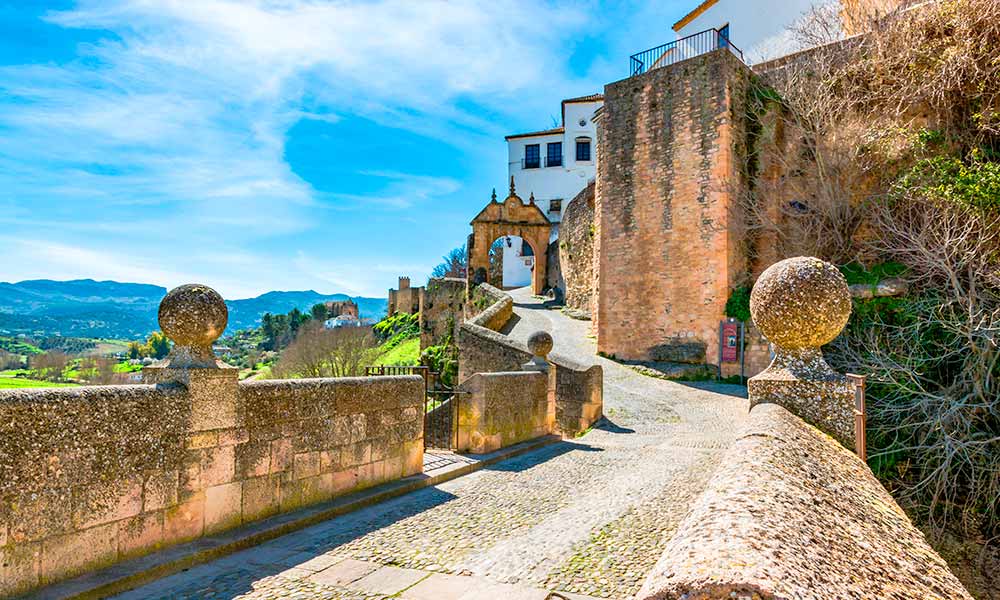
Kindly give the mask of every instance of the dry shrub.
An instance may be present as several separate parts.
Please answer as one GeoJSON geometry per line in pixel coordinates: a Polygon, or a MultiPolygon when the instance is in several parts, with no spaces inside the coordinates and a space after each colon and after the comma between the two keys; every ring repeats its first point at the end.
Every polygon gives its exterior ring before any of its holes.
{"type": "Polygon", "coordinates": [[[272,370],[274,376],[281,379],[294,378],[343,377],[364,375],[364,368],[373,358],[378,344],[369,328],[347,327],[326,330],[320,323],[313,323],[305,326],[299,331],[294,341],[282,352],[281,357],[272,370]]]}
{"type": "MultiPolygon", "coordinates": [[[[842,265],[854,261],[869,265],[890,261],[902,263],[912,292],[906,297],[856,302],[851,325],[829,354],[840,368],[862,371],[870,377],[871,466],[937,530],[963,523],[970,534],[1000,535],[1000,166],[1000,58],[1000,0],[946,0],[853,17],[852,26],[869,32],[773,63],[751,89],[748,127],[753,151],[746,171],[750,185],[741,204],[748,235],[764,264],[795,254],[813,254],[842,265]]],[[[830,19],[841,14],[820,10],[800,29],[829,39],[843,34],[830,19]]]]}

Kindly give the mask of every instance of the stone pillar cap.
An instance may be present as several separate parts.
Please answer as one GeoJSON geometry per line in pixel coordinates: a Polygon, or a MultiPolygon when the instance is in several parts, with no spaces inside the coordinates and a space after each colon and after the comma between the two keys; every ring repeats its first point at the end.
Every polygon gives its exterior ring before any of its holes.
{"type": "Polygon", "coordinates": [[[767,268],[759,277],[751,292],[750,309],[753,321],[767,339],[782,349],[791,350],[817,349],[835,339],[847,324],[851,311],[851,298],[846,279],[834,265],[813,257],[796,257],[780,261],[767,268]]]}
{"type": "Polygon", "coordinates": [[[208,286],[200,284],[186,284],[173,289],[164,297],[159,306],[158,319],[161,330],[175,343],[167,360],[170,367],[213,367],[217,366],[211,346],[223,333],[228,323],[228,308],[220,294],[208,286]]]}

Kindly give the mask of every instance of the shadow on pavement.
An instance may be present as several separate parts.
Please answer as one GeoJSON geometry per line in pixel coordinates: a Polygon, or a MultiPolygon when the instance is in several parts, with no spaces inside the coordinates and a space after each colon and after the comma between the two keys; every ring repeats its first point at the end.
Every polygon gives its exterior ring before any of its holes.
{"type": "Polygon", "coordinates": [[[674,380],[673,382],[686,387],[740,398],[748,398],[746,385],[724,383],[716,381],[686,381],[674,380]]]}
{"type": "Polygon", "coordinates": [[[592,428],[616,434],[630,434],[635,433],[635,430],[617,425],[606,417],[604,417],[594,425],[592,428]]]}
{"type": "Polygon", "coordinates": [[[286,535],[222,559],[228,562],[236,559],[240,564],[221,572],[211,562],[187,572],[188,579],[166,589],[160,587],[166,580],[151,583],[152,589],[146,590],[140,587],[121,595],[117,600],[200,598],[229,600],[255,590],[254,584],[265,578],[280,573],[371,533],[455,499],[454,495],[433,487],[428,487],[329,520],[286,535]],[[197,572],[203,568],[208,571],[205,575],[197,572]]]}
{"type": "Polygon", "coordinates": [[[526,470],[569,452],[602,452],[603,449],[586,444],[569,441],[561,441],[544,447],[494,464],[483,468],[487,470],[513,472],[518,472],[526,470]]]}

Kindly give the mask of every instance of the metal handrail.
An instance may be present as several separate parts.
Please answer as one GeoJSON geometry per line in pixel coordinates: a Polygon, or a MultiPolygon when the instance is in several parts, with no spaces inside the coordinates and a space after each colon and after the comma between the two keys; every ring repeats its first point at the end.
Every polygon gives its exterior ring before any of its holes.
{"type": "Polygon", "coordinates": [[[631,76],[639,75],[654,69],[663,67],[719,49],[727,48],[744,63],[743,52],[731,42],[728,37],[715,28],[711,28],[662,45],[639,52],[630,56],[630,70],[631,76]]]}

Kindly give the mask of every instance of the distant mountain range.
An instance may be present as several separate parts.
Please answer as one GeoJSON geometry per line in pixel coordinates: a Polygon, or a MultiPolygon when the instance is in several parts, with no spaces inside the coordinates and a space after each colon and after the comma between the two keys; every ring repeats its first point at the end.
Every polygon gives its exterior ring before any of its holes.
{"type": "MultiPolygon", "coordinates": [[[[122,339],[139,339],[158,329],[157,312],[159,303],[166,293],[166,288],[155,285],[84,279],[68,281],[36,280],[8,283],[0,282],[0,335],[25,334],[36,337],[53,336],[122,339]]],[[[305,311],[318,302],[347,300],[349,296],[342,294],[327,295],[309,291],[272,291],[253,298],[226,301],[229,308],[229,332],[260,325],[260,316],[268,312],[273,314],[286,313],[295,308],[305,311]]],[[[354,297],[361,316],[378,319],[384,316],[387,309],[387,299],[354,297]]]]}

